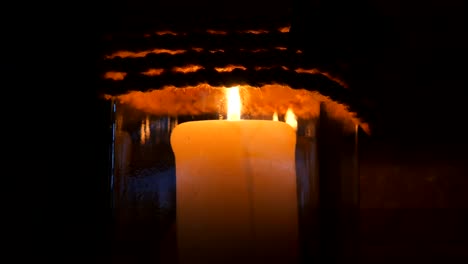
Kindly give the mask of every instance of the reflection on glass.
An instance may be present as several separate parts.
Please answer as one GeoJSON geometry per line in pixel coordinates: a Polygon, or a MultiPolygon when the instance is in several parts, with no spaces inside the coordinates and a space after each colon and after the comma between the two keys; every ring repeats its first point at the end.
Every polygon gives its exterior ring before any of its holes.
{"type": "MultiPolygon", "coordinates": [[[[125,252],[134,247],[144,248],[151,245],[158,250],[157,245],[171,229],[175,220],[175,180],[174,157],[170,146],[169,137],[172,130],[177,123],[176,119],[164,116],[149,115],[122,104],[117,103],[114,119],[115,136],[114,151],[115,165],[114,169],[113,192],[114,212],[116,224],[116,239],[120,248],[114,250],[125,252]]],[[[155,252],[153,249],[147,252],[155,252]]]]}
{"type": "MultiPolygon", "coordinates": [[[[229,119],[226,111],[194,115],[168,116],[152,114],[121,103],[116,103],[113,128],[114,146],[114,165],[113,190],[114,210],[119,244],[125,251],[129,248],[139,248],[142,254],[164,256],[173,261],[178,255],[177,251],[176,190],[176,175],[174,151],[170,141],[171,134],[176,126],[189,121],[229,119]]],[[[317,133],[319,119],[315,118],[302,118],[291,110],[271,108],[271,112],[255,116],[235,114],[235,118],[279,121],[287,123],[294,128],[296,137],[292,160],[295,171],[294,178],[296,185],[297,218],[301,248],[314,248],[319,237],[316,210],[322,202],[318,195],[323,191],[323,180],[319,187],[317,133]]],[[[343,195],[354,190],[348,182],[340,179],[341,189],[337,195],[343,195]]],[[[226,210],[225,215],[236,215],[234,207],[220,206],[226,210]]],[[[264,175],[279,175],[277,170],[273,171],[263,170],[264,175]]],[[[347,168],[350,166],[341,166],[337,159],[331,159],[339,167],[347,168]]],[[[263,135],[272,135],[272,130],[260,132],[263,135]]],[[[170,261],[164,262],[158,259],[152,263],[174,263],[170,261]]],[[[237,214],[238,218],[250,214],[243,212],[237,214]]],[[[261,201],[266,202],[276,199],[274,195],[270,198],[261,201]]],[[[260,152],[268,148],[257,146],[260,152]]],[[[187,218],[186,223],[194,222],[187,218]]],[[[240,235],[232,231],[232,235],[240,235]]],[[[269,225],[264,225],[265,231],[269,225]]],[[[210,200],[210,204],[217,202],[210,200]]],[[[268,235],[275,234],[271,231],[268,235]]],[[[244,197],[238,193],[238,197],[244,197]]],[[[260,190],[264,187],[255,189],[260,190]]]]}
{"type": "Polygon", "coordinates": [[[146,119],[141,123],[140,136],[140,141],[143,146],[150,137],[150,126],[149,119],[147,116],[146,119]]]}

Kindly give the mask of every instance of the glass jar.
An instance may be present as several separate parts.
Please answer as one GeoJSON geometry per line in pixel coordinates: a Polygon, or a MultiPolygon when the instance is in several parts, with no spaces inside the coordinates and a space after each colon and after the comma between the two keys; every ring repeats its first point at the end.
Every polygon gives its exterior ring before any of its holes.
{"type": "Polygon", "coordinates": [[[331,263],[356,257],[357,221],[359,202],[359,178],[357,162],[357,147],[358,125],[350,119],[343,107],[315,92],[278,85],[223,87],[200,86],[183,88],[169,87],[147,92],[133,92],[109,98],[112,103],[112,166],[111,185],[114,226],[113,239],[113,255],[116,259],[142,263],[306,263],[313,261],[320,263],[331,263]]]}

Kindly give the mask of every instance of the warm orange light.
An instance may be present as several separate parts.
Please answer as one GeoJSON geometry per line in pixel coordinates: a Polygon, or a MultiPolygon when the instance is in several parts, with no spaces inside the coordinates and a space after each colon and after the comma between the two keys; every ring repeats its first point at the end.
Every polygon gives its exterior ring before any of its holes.
{"type": "Polygon", "coordinates": [[[251,52],[256,53],[261,52],[265,52],[269,50],[262,48],[258,48],[260,49],[255,49],[251,50],[251,52]]]}
{"type": "Polygon", "coordinates": [[[300,73],[319,74],[321,74],[338,83],[343,86],[343,87],[348,88],[347,84],[340,80],[340,79],[333,76],[327,72],[321,71],[318,69],[308,69],[299,68],[295,69],[295,72],[300,73]]]}
{"type": "Polygon", "coordinates": [[[261,34],[266,34],[270,32],[268,30],[264,30],[260,29],[261,30],[249,30],[241,31],[241,33],[256,34],[254,35],[261,34]]]}
{"type": "Polygon", "coordinates": [[[217,35],[226,35],[227,33],[226,31],[218,30],[209,29],[208,28],[207,33],[217,35]]]}
{"type": "Polygon", "coordinates": [[[201,69],[203,69],[205,68],[199,65],[187,65],[185,66],[179,67],[175,67],[171,70],[175,72],[184,73],[195,72],[201,69]]]}
{"type": "Polygon", "coordinates": [[[227,105],[227,120],[233,121],[237,121],[241,119],[241,114],[242,104],[239,92],[239,87],[235,86],[237,87],[228,88],[226,91],[227,105]]]}
{"type": "Polygon", "coordinates": [[[148,140],[150,136],[150,122],[148,117],[146,117],[145,128],[145,133],[148,140]]]}
{"type": "Polygon", "coordinates": [[[106,79],[110,79],[118,81],[123,80],[127,74],[126,72],[107,72],[104,74],[104,78],[106,79]]]}
{"type": "Polygon", "coordinates": [[[281,33],[288,33],[290,30],[290,26],[284,26],[286,27],[282,27],[278,29],[281,33]]]}
{"type": "Polygon", "coordinates": [[[247,70],[248,69],[241,65],[228,65],[224,67],[215,67],[215,70],[218,72],[231,72],[235,69],[247,70]]]}
{"type": "Polygon", "coordinates": [[[150,124],[149,119],[147,116],[146,119],[144,122],[142,122],[140,130],[140,140],[141,144],[145,144],[150,137],[150,124]]]}
{"type": "Polygon", "coordinates": [[[144,72],[142,72],[143,75],[152,76],[156,76],[161,75],[164,71],[164,69],[158,69],[152,68],[144,72]]]}
{"type": "Polygon", "coordinates": [[[209,50],[210,53],[224,52],[224,50],[222,49],[217,49],[213,50],[209,50]]]}
{"type": "Polygon", "coordinates": [[[154,49],[152,50],[148,50],[135,52],[131,51],[118,51],[110,55],[105,56],[106,59],[112,59],[116,57],[127,58],[141,58],[151,53],[154,54],[162,54],[166,53],[167,54],[174,55],[181,54],[186,52],[186,50],[179,50],[159,49],[154,49]]]}
{"type": "Polygon", "coordinates": [[[277,112],[274,112],[273,117],[273,121],[279,121],[277,112]]]}
{"type": "Polygon", "coordinates": [[[149,52],[150,53],[161,54],[166,53],[172,55],[181,54],[186,52],[186,50],[178,50],[162,49],[155,49],[149,52]]]}
{"type": "Polygon", "coordinates": [[[286,113],[285,116],[285,122],[291,126],[294,130],[297,130],[297,120],[296,116],[291,108],[288,108],[286,113]]]}
{"type": "Polygon", "coordinates": [[[257,66],[256,65],[255,70],[259,71],[260,70],[267,70],[272,68],[274,67],[262,66],[257,66]]]}
{"type": "Polygon", "coordinates": [[[156,34],[161,36],[162,35],[177,35],[177,33],[172,31],[166,30],[162,31],[159,31],[155,32],[156,34]]]}
{"type": "Polygon", "coordinates": [[[143,145],[145,142],[146,138],[145,129],[145,125],[143,121],[140,128],[140,143],[143,145]]]}
{"type": "MultiPolygon", "coordinates": [[[[239,92],[242,93],[242,115],[246,115],[253,119],[263,119],[266,115],[271,120],[272,114],[276,109],[278,115],[284,115],[286,110],[290,107],[294,106],[294,115],[299,119],[314,119],[318,118],[320,111],[319,105],[323,104],[325,111],[333,118],[342,122],[345,126],[346,131],[353,132],[357,123],[368,134],[370,134],[369,125],[359,118],[355,112],[349,110],[349,106],[334,101],[329,97],[323,95],[315,91],[308,91],[304,89],[292,89],[292,87],[275,84],[268,84],[258,87],[247,86],[245,85],[239,86],[239,92]]],[[[194,86],[166,86],[161,89],[155,89],[147,92],[137,91],[131,91],[125,94],[117,95],[102,95],[108,100],[115,99],[120,103],[128,105],[146,113],[153,115],[167,115],[171,116],[186,115],[200,115],[206,113],[213,113],[221,111],[219,103],[226,101],[226,94],[227,88],[220,86],[212,86],[205,83],[194,86]]],[[[224,103],[222,108],[227,107],[224,103]]]]}

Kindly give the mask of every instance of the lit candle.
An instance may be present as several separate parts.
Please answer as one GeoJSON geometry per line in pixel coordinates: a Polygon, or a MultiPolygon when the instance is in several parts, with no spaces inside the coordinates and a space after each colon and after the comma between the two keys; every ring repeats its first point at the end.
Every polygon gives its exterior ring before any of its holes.
{"type": "Polygon", "coordinates": [[[237,88],[230,88],[228,92],[228,120],[217,120],[186,122],[175,127],[171,136],[171,144],[175,154],[176,173],[177,237],[180,263],[247,263],[284,260],[284,263],[294,263],[298,256],[298,228],[295,155],[296,132],[288,123],[263,120],[240,120],[241,103],[237,88]]]}

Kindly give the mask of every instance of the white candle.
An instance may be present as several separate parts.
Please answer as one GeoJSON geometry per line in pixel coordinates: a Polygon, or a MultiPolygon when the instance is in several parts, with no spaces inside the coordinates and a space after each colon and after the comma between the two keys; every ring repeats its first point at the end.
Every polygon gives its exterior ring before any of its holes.
{"type": "Polygon", "coordinates": [[[263,120],[242,120],[238,121],[220,120],[185,122],[174,128],[171,137],[171,144],[175,154],[176,173],[177,233],[179,256],[180,263],[249,263],[265,261],[292,263],[298,258],[298,216],[296,184],[295,153],[296,134],[294,129],[287,123],[263,120]]]}

